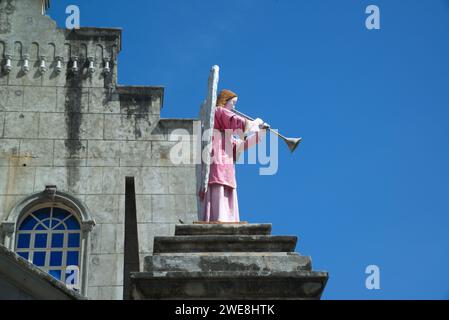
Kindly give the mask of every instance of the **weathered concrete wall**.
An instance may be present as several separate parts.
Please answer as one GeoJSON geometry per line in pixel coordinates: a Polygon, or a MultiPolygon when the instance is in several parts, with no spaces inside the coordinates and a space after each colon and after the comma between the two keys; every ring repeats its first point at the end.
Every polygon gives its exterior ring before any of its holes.
{"type": "Polygon", "coordinates": [[[0,56],[2,68],[0,75],[0,221],[5,220],[15,204],[30,193],[41,191],[50,184],[76,197],[88,206],[97,224],[93,230],[89,260],[89,298],[120,299],[122,295],[123,273],[124,206],[125,176],[136,176],[136,186],[141,260],[153,250],[153,237],[159,235],[172,235],[179,219],[189,222],[196,220],[195,165],[174,165],[169,158],[170,148],[179,141],[169,141],[170,132],[180,127],[192,132],[196,120],[189,119],[160,119],[164,90],[160,87],[125,87],[117,85],[117,55],[120,50],[121,31],[116,29],[82,28],[76,31],[59,30],[51,19],[40,14],[40,0],[14,1],[15,9],[8,15],[10,31],[0,31],[0,56]],[[22,67],[28,54],[30,71],[24,74],[22,67]],[[39,71],[42,61],[41,56],[45,56],[47,70],[43,73],[39,71]],[[93,58],[95,70],[89,74],[89,57],[93,58]],[[61,72],[56,71],[59,55],[63,60],[61,72]],[[110,73],[105,75],[105,59],[110,61],[110,73]],[[12,68],[8,74],[5,69],[9,57],[12,68]],[[72,71],[75,59],[78,63],[79,72],[72,71]]]}

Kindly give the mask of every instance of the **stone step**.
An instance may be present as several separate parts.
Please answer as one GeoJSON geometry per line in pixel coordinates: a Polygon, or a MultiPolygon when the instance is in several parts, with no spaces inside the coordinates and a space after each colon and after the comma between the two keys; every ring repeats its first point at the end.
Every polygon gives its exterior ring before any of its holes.
{"type": "Polygon", "coordinates": [[[182,224],[180,225],[176,225],[175,230],[175,236],[200,235],[271,235],[272,225],[270,224],[182,224]]]}
{"type": "Polygon", "coordinates": [[[293,254],[297,254],[301,255],[300,253],[296,252],[191,252],[187,253],[183,252],[177,253],[172,253],[168,252],[170,253],[159,253],[156,255],[161,256],[191,256],[189,255],[196,256],[217,256],[219,257],[225,255],[225,256],[229,255],[236,256],[247,256],[256,257],[263,256],[282,257],[286,255],[293,254]]]}
{"type": "Polygon", "coordinates": [[[233,222],[228,222],[210,221],[211,222],[203,221],[194,221],[193,224],[231,224],[235,225],[248,224],[248,222],[247,221],[233,222]]]}
{"type": "Polygon", "coordinates": [[[177,300],[225,300],[229,299],[238,300],[282,300],[286,299],[293,300],[320,299],[328,279],[328,273],[324,272],[299,271],[295,272],[268,272],[260,271],[238,272],[191,272],[176,271],[172,272],[153,272],[131,273],[131,281],[133,285],[134,299],[149,299],[160,300],[164,299],[177,300]]]}
{"type": "Polygon", "coordinates": [[[149,256],[145,257],[144,268],[144,272],[167,271],[206,272],[217,271],[266,271],[291,272],[304,270],[311,271],[311,257],[302,256],[297,253],[286,253],[282,255],[272,255],[269,253],[262,253],[258,255],[240,255],[223,253],[220,255],[199,255],[194,253],[190,254],[167,256],[149,256]]]}
{"type": "Polygon", "coordinates": [[[259,236],[237,235],[208,235],[204,236],[185,236],[163,237],[154,237],[154,254],[162,253],[201,252],[294,252],[297,241],[297,236],[259,236]]]}

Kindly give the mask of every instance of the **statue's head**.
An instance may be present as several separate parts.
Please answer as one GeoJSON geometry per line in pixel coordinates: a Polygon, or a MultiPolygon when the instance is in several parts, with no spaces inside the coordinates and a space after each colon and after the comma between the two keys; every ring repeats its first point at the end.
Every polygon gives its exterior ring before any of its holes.
{"type": "Polygon", "coordinates": [[[229,90],[225,89],[218,94],[216,107],[223,107],[227,109],[232,110],[235,106],[238,100],[238,98],[237,94],[229,90]]]}

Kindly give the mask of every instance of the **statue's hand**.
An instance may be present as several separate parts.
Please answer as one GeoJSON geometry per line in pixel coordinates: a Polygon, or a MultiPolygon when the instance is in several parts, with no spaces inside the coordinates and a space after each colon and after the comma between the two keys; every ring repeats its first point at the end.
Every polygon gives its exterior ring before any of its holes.
{"type": "Polygon", "coordinates": [[[265,122],[262,119],[258,118],[253,121],[251,121],[251,124],[249,132],[250,134],[255,133],[260,131],[261,127],[261,125],[265,122]]]}
{"type": "Polygon", "coordinates": [[[264,121],[262,119],[258,118],[254,120],[254,123],[260,126],[260,125],[264,123],[264,121]]]}

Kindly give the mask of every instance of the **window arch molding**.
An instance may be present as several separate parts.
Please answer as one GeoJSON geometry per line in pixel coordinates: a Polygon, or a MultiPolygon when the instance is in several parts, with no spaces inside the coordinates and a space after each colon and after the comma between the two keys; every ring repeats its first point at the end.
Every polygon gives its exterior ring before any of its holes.
{"type": "Polygon", "coordinates": [[[75,214],[81,225],[81,293],[86,296],[87,295],[88,265],[88,261],[90,253],[90,236],[91,232],[95,226],[95,222],[92,218],[90,211],[86,205],[80,200],[68,193],[56,190],[56,188],[52,189],[47,187],[45,191],[32,194],[24,198],[15,205],[10,211],[5,221],[1,223],[0,230],[3,235],[3,245],[13,252],[15,248],[18,227],[23,218],[36,208],[44,206],[60,206],[65,207],[75,214]]]}

